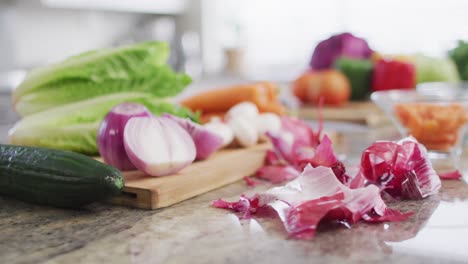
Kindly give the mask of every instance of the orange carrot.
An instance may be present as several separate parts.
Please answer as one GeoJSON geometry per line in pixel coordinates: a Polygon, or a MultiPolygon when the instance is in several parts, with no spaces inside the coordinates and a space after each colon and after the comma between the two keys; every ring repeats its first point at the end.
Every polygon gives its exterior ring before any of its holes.
{"type": "Polygon", "coordinates": [[[277,94],[277,87],[273,84],[269,82],[259,82],[257,83],[234,86],[203,92],[186,99],[181,102],[182,105],[194,111],[202,111],[203,113],[222,112],[226,112],[233,106],[239,103],[247,101],[251,102],[257,105],[257,106],[261,112],[271,111],[277,113],[284,113],[284,111],[279,105],[277,94]]]}
{"type": "Polygon", "coordinates": [[[278,115],[285,115],[286,113],[286,109],[282,104],[278,103],[272,103],[268,105],[266,105],[258,106],[260,112],[269,112],[274,113],[278,115]]]}

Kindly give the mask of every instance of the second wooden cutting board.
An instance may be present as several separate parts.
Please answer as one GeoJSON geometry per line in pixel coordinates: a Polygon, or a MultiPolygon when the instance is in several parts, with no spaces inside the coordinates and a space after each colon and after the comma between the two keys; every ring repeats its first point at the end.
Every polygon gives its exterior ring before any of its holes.
{"type": "MultiPolygon", "coordinates": [[[[338,121],[351,122],[363,124],[373,127],[377,127],[391,124],[391,120],[386,116],[384,112],[377,107],[373,102],[350,102],[340,107],[333,107],[327,106],[323,107],[322,112],[323,119],[329,121],[338,121]]],[[[311,119],[315,120],[319,118],[319,112],[317,107],[308,106],[304,106],[298,110],[298,117],[305,119],[311,119]]]]}
{"type": "Polygon", "coordinates": [[[155,209],[165,207],[193,197],[234,182],[251,175],[263,164],[266,151],[271,146],[268,144],[261,144],[250,148],[228,149],[220,151],[208,159],[203,161],[196,162],[181,171],[177,174],[163,177],[150,177],[139,171],[124,172],[125,184],[124,193],[120,196],[113,198],[111,203],[146,209],[155,209]]]}

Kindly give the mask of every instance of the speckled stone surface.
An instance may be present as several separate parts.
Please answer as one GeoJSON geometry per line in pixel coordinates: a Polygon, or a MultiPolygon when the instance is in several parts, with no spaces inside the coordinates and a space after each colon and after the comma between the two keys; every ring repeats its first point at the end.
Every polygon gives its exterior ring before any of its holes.
{"type": "Polygon", "coordinates": [[[468,263],[468,185],[462,181],[445,181],[439,194],[420,201],[409,201],[390,203],[391,207],[416,213],[408,220],[403,222],[376,224],[359,223],[348,229],[343,227],[321,228],[312,241],[289,240],[279,220],[272,217],[266,217],[240,221],[236,215],[228,211],[210,207],[210,202],[220,197],[234,199],[241,193],[267,189],[268,185],[260,186],[256,189],[249,189],[242,181],[194,198],[165,209],[147,211],[114,206],[106,204],[93,204],[81,210],[64,210],[32,205],[0,197],[0,263],[274,263],[468,263]]]}

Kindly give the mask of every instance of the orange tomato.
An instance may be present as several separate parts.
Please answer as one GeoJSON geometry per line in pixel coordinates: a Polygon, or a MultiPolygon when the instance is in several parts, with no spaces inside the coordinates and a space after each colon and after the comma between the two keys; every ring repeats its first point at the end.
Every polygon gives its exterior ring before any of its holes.
{"type": "Polygon", "coordinates": [[[307,89],[308,83],[307,79],[311,77],[308,76],[310,75],[306,73],[304,74],[303,74],[297,79],[293,82],[292,87],[292,91],[295,96],[302,102],[306,102],[307,100],[307,89]]]}
{"type": "Polygon", "coordinates": [[[323,71],[306,72],[293,82],[293,92],[301,101],[316,104],[319,102],[322,97],[325,105],[330,105],[339,106],[349,101],[351,91],[350,84],[346,76],[342,73],[336,70],[321,70],[323,71]]]}

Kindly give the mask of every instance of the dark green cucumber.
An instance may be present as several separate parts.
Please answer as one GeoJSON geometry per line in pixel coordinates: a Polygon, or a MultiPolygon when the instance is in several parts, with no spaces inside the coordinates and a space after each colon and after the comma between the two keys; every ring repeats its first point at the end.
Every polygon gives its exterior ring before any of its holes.
{"type": "Polygon", "coordinates": [[[87,156],[72,152],[43,148],[22,146],[0,145],[0,195],[4,195],[30,202],[60,207],[77,207],[118,194],[123,190],[124,182],[123,176],[120,171],[115,168],[95,160],[87,156]]]}

